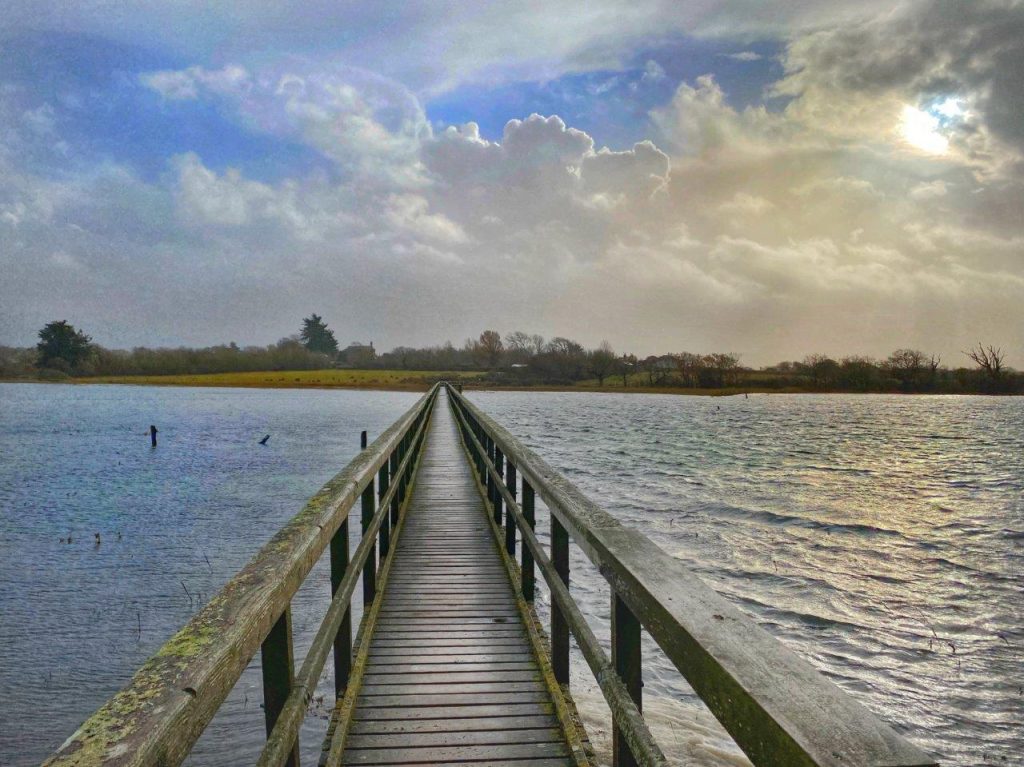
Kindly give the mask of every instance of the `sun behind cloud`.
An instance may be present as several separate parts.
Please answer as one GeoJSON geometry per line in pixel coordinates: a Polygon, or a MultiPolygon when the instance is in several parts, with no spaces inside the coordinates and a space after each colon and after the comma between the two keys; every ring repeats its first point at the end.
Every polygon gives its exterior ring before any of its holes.
{"type": "Polygon", "coordinates": [[[941,131],[940,118],[930,112],[918,109],[908,104],[902,110],[900,126],[900,132],[905,141],[917,149],[932,154],[945,154],[949,149],[949,140],[941,131]]]}

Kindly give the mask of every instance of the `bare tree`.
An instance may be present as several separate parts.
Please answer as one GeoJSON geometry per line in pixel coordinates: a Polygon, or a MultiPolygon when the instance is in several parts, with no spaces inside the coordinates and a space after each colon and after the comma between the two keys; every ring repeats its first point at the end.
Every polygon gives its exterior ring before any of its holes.
{"type": "Polygon", "coordinates": [[[929,363],[929,359],[923,352],[913,349],[905,348],[895,350],[885,362],[885,366],[900,383],[902,388],[907,391],[913,390],[920,387],[923,370],[929,363]]]}
{"type": "Polygon", "coordinates": [[[996,386],[1001,380],[1004,368],[1005,354],[1001,348],[990,345],[985,346],[978,342],[977,347],[962,352],[978,365],[991,385],[996,386]]]}
{"type": "Polygon", "coordinates": [[[480,336],[478,340],[477,349],[479,354],[486,366],[490,369],[496,368],[499,362],[504,348],[500,334],[496,331],[492,330],[485,330],[480,336]]]}
{"type": "Polygon", "coordinates": [[[604,379],[613,372],[616,362],[616,356],[609,342],[605,340],[601,342],[600,346],[596,349],[590,351],[588,355],[591,370],[599,382],[599,386],[603,386],[604,379]]]}
{"type": "Polygon", "coordinates": [[[508,354],[510,361],[514,363],[525,363],[535,354],[534,345],[530,336],[524,332],[520,331],[516,331],[506,335],[504,341],[505,348],[508,354]]]}
{"type": "Polygon", "coordinates": [[[824,354],[815,353],[806,356],[802,364],[807,372],[811,375],[814,388],[826,388],[833,384],[840,368],[839,363],[824,354]]]}

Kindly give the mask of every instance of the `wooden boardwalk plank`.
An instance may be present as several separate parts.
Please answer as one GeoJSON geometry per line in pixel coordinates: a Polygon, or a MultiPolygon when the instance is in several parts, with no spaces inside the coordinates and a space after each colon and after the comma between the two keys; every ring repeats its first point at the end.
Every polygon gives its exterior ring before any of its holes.
{"type": "Polygon", "coordinates": [[[411,720],[362,720],[354,722],[350,730],[351,735],[361,735],[395,733],[448,732],[452,733],[520,730],[525,729],[542,729],[549,726],[550,720],[546,715],[497,716],[482,718],[449,718],[438,720],[415,719],[411,720]]]}
{"type": "Polygon", "coordinates": [[[517,607],[511,583],[501,561],[469,465],[460,447],[458,431],[444,399],[435,407],[425,449],[373,633],[345,747],[343,764],[391,765],[528,765],[568,767],[572,760],[517,607]]]}
{"type": "Polygon", "coordinates": [[[553,728],[534,728],[532,729],[482,730],[473,729],[462,731],[383,733],[371,734],[353,734],[350,739],[350,748],[403,748],[447,746],[520,744],[527,743],[561,743],[563,739],[561,732],[553,728]]]}
{"type": "MultiPolygon", "coordinates": [[[[506,703],[497,705],[478,704],[474,705],[452,705],[444,707],[428,706],[388,707],[372,707],[366,706],[357,708],[354,714],[354,724],[363,721],[427,721],[434,720],[457,721],[463,719],[487,719],[503,716],[521,718],[539,716],[555,716],[551,702],[506,703]]],[[[481,727],[486,727],[487,722],[481,722],[481,727]]]]}
{"type": "Polygon", "coordinates": [[[528,742],[515,744],[434,746],[417,748],[399,747],[360,748],[346,749],[344,764],[435,764],[442,762],[470,760],[481,761],[492,764],[494,760],[530,760],[531,764],[535,758],[568,757],[570,752],[564,742],[556,743],[535,743],[528,742]]]}

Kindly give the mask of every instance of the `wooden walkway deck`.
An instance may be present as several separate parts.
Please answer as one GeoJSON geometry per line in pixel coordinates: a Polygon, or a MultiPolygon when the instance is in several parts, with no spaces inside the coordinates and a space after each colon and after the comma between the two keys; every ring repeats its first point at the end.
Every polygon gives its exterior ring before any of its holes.
{"type": "Polygon", "coordinates": [[[442,394],[433,412],[426,447],[369,646],[367,664],[361,680],[343,758],[343,764],[394,765],[567,765],[574,764],[516,603],[509,577],[500,557],[484,503],[476,487],[446,396],[442,394]]]}

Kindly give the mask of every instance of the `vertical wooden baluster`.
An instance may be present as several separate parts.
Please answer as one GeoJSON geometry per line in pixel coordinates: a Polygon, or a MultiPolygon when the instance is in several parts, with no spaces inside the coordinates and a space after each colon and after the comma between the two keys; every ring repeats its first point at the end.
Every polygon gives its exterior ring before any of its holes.
{"type": "MultiPolygon", "coordinates": [[[[291,612],[289,605],[276,622],[261,646],[261,660],[266,731],[269,738],[285,703],[294,685],[294,663],[292,639],[291,612]]],[[[299,745],[297,737],[286,763],[287,767],[299,767],[299,745]]]]}
{"type": "MultiPolygon", "coordinates": [[[[379,531],[379,555],[382,562],[388,554],[390,547],[390,521],[388,515],[384,515],[379,531]]],[[[378,471],[377,486],[378,490],[377,507],[379,508],[382,499],[389,489],[392,474],[389,470],[389,465],[386,460],[378,471]]]]}
{"type": "MultiPolygon", "coordinates": [[[[641,626],[637,618],[613,590],[611,602],[612,661],[614,667],[638,709],[642,711],[641,626]]],[[[613,767],[636,767],[637,762],[622,733],[617,724],[613,721],[613,767]]]]}
{"type": "MultiPolygon", "coordinates": [[[[482,452],[474,446],[473,450],[478,474],[482,482],[484,479],[484,466],[482,458],[482,452]]],[[[473,432],[482,446],[483,444],[483,436],[478,424],[477,424],[475,420],[471,422],[473,432]]]]}
{"type": "MultiPolygon", "coordinates": [[[[407,487],[410,479],[411,461],[401,476],[398,498],[398,503],[395,508],[395,512],[397,515],[397,510],[404,502],[406,497],[407,487]]],[[[411,449],[412,434],[408,432],[402,441],[402,449],[398,459],[403,460],[411,449]]]]}
{"type": "MultiPolygon", "coordinates": [[[[376,548],[376,542],[371,542],[367,558],[363,568],[363,589],[364,609],[367,609],[373,600],[376,592],[376,569],[377,565],[376,548]]],[[[375,511],[374,484],[371,480],[361,495],[361,514],[362,538],[365,539],[375,511]]]]}
{"type": "MultiPolygon", "coordinates": [[[[514,517],[510,508],[506,508],[505,515],[505,545],[507,553],[514,558],[516,550],[516,525],[514,517]]],[[[506,465],[506,486],[514,500],[517,495],[517,487],[516,466],[509,460],[506,465]]]]}
{"type": "MultiPolygon", "coordinates": [[[[495,478],[489,469],[485,466],[487,494],[487,498],[489,505],[493,505],[495,493],[495,478]]],[[[485,445],[488,459],[494,464],[493,443],[485,433],[485,445]]]]}
{"type": "MultiPolygon", "coordinates": [[[[521,581],[523,598],[530,603],[534,600],[535,590],[535,580],[534,561],[532,553],[524,541],[521,552],[521,581]]],[[[531,529],[535,529],[535,497],[533,488],[524,477],[522,481],[522,497],[521,506],[524,517],[531,529]]]]}
{"type": "Polygon", "coordinates": [[[502,451],[495,445],[494,452],[494,463],[496,471],[496,477],[494,478],[493,511],[495,523],[500,527],[502,523],[502,510],[503,500],[501,495],[497,488],[499,483],[503,482],[504,472],[504,457],[502,451]]]}
{"type": "MultiPolygon", "coordinates": [[[[398,493],[393,496],[389,512],[391,519],[393,525],[397,525],[399,516],[400,504],[398,493]]],[[[390,457],[390,470],[393,477],[397,473],[399,466],[399,457],[396,450],[390,457]]]]}
{"type": "Polygon", "coordinates": [[[479,423],[475,423],[477,430],[478,439],[481,445],[480,464],[480,474],[481,482],[486,484],[487,470],[484,458],[485,455],[489,456],[489,445],[487,437],[479,423]]]}
{"type": "MultiPolygon", "coordinates": [[[[569,628],[562,616],[562,612],[552,599],[551,612],[551,665],[557,681],[561,684],[569,684],[569,628]]],[[[569,584],[569,534],[552,513],[551,518],[551,562],[566,588],[569,584]]]]}
{"type": "MultiPolygon", "coordinates": [[[[552,665],[556,681],[562,684],[569,684],[569,628],[560,610],[553,600],[551,615],[552,665]]],[[[551,514],[551,557],[554,568],[565,585],[569,587],[569,539],[566,528],[551,514]]]]}
{"type": "MultiPolygon", "coordinates": [[[[351,611],[349,607],[345,613],[334,641],[335,692],[337,698],[341,698],[348,684],[351,669],[352,655],[352,634],[351,611]]],[[[331,580],[332,597],[336,593],[349,566],[349,531],[348,518],[346,517],[333,537],[330,546],[331,580]]]]}

